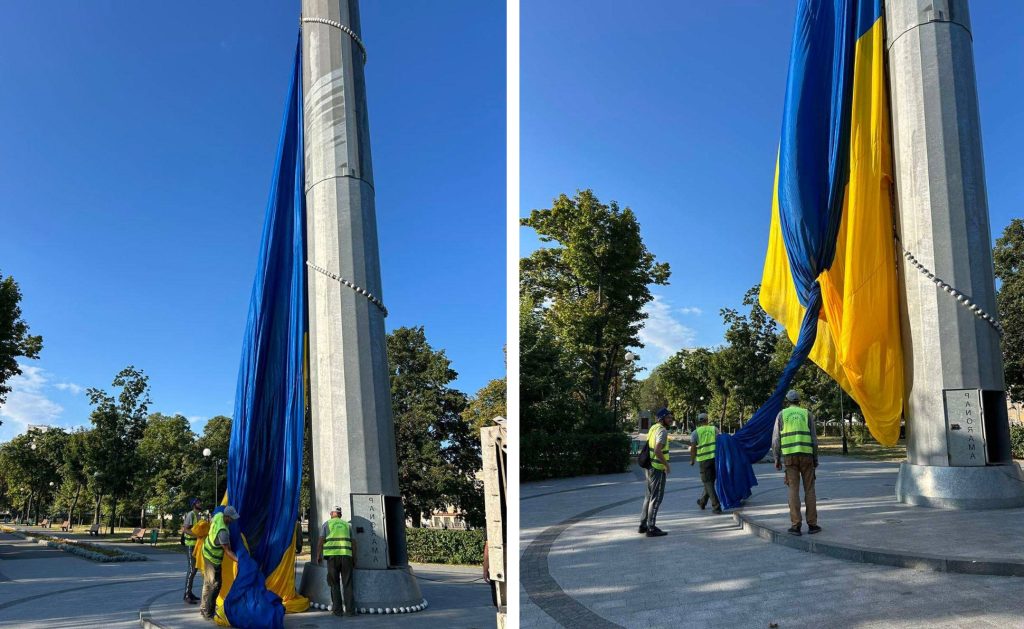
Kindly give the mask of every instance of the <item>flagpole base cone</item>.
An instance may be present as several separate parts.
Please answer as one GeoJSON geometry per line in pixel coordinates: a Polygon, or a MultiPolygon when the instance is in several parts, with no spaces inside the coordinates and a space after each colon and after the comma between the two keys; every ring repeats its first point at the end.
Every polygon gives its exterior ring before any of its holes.
{"type": "Polygon", "coordinates": [[[937,508],[968,510],[1005,509],[1024,506],[1024,472],[1018,464],[960,467],[916,465],[904,462],[900,467],[896,485],[896,499],[903,503],[918,506],[937,508]]]}
{"type": "MultiPolygon", "coordinates": [[[[416,612],[427,608],[428,604],[423,597],[411,567],[400,567],[380,570],[354,569],[353,580],[356,611],[361,614],[395,614],[416,612]]],[[[331,604],[330,588],[327,582],[327,566],[308,562],[303,569],[300,588],[301,594],[310,600],[312,608],[326,610],[331,604]]]]}

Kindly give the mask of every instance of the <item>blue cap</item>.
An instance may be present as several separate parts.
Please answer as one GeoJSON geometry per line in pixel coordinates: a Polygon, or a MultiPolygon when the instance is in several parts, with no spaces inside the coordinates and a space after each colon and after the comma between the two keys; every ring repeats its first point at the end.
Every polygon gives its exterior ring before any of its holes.
{"type": "Polygon", "coordinates": [[[656,414],[657,419],[661,419],[670,414],[672,413],[667,408],[663,408],[659,410],[658,410],[656,414]]]}
{"type": "Polygon", "coordinates": [[[190,508],[191,507],[196,505],[196,504],[201,502],[201,500],[197,497],[193,498],[189,501],[190,508]]]}

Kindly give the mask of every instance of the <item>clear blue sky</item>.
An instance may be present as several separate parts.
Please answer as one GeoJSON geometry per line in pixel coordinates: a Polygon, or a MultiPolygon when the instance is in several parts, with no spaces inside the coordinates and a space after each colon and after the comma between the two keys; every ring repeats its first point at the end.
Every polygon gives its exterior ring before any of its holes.
{"type": "MultiPolygon", "coordinates": [[[[771,196],[795,6],[795,0],[688,2],[661,0],[626,5],[608,0],[521,0],[521,212],[547,207],[556,195],[591,187],[602,201],[615,200],[637,212],[647,246],[672,268],[671,286],[655,288],[640,363],[651,368],[679,348],[720,344],[724,330],[718,312],[721,307],[739,307],[744,291],[760,281],[769,225],[771,196]]],[[[998,236],[1012,217],[1024,216],[1024,181],[1019,152],[1024,144],[1024,74],[1024,2],[978,2],[971,7],[993,237],[998,236]]],[[[532,229],[521,230],[521,249],[524,255],[539,245],[532,229]]]]}
{"type": "MultiPolygon", "coordinates": [[[[70,426],[87,423],[89,408],[79,387],[108,387],[116,371],[131,363],[151,376],[154,411],[189,415],[197,431],[212,415],[232,413],[241,340],[298,27],[299,1],[132,3],[98,0],[81,3],[42,0],[7,4],[0,26],[0,272],[16,277],[24,294],[24,317],[46,341],[41,360],[32,362],[1,413],[0,441],[22,431],[24,421],[70,426]]],[[[370,60],[366,67],[385,300],[390,310],[387,327],[424,325],[433,347],[445,349],[460,377],[456,386],[470,394],[504,372],[505,319],[505,8],[502,3],[450,0],[440,3],[362,0],[362,26],[370,60]]]]}

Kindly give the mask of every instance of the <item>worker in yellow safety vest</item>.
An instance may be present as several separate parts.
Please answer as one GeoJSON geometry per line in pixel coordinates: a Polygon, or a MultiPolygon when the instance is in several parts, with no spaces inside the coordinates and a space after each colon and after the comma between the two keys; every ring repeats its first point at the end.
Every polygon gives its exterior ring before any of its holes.
{"type": "Polygon", "coordinates": [[[656,413],[658,421],[648,431],[647,440],[651,463],[651,467],[645,470],[646,474],[646,490],[638,532],[649,537],[659,537],[668,534],[656,526],[656,519],[664,494],[667,477],[671,470],[669,462],[669,447],[668,430],[673,424],[674,416],[667,408],[663,408],[656,413]]]}
{"type": "Polygon", "coordinates": [[[720,502],[715,490],[716,474],[715,460],[716,442],[718,434],[717,428],[709,424],[709,416],[705,413],[700,413],[697,418],[698,425],[690,436],[690,465],[700,464],[699,472],[703,487],[703,492],[697,503],[700,509],[704,510],[709,500],[711,501],[714,513],[718,514],[722,513],[720,502]]]}
{"type": "Polygon", "coordinates": [[[788,487],[788,498],[791,522],[792,526],[787,530],[791,535],[800,536],[802,523],[799,488],[802,480],[804,489],[804,498],[809,535],[822,531],[817,522],[815,483],[815,471],[818,466],[818,444],[816,434],[815,418],[808,410],[800,406],[800,397],[798,391],[790,390],[786,396],[787,406],[777,416],[773,432],[772,447],[777,469],[781,469],[783,461],[785,465],[785,482],[788,487]]]}
{"type": "Polygon", "coordinates": [[[222,512],[215,514],[211,522],[209,532],[202,545],[203,565],[203,576],[204,580],[201,597],[200,612],[205,619],[213,619],[216,611],[216,600],[221,587],[221,566],[225,554],[237,563],[238,560],[230,545],[230,536],[228,528],[230,523],[240,518],[237,511],[233,506],[227,505],[222,512]]]}
{"type": "Polygon", "coordinates": [[[322,525],[318,544],[317,565],[321,565],[326,557],[327,563],[327,581],[330,588],[333,614],[337,616],[352,616],[356,614],[352,578],[354,567],[355,544],[352,534],[350,523],[342,518],[342,510],[340,506],[334,506],[331,511],[331,518],[322,525]]]}
{"type": "Polygon", "coordinates": [[[193,498],[190,502],[191,510],[185,514],[182,527],[183,541],[187,551],[188,563],[186,575],[186,588],[183,600],[187,603],[194,604],[200,600],[193,592],[194,579],[197,572],[195,553],[195,547],[197,543],[197,537],[191,528],[202,519],[202,505],[199,498],[193,498]]]}

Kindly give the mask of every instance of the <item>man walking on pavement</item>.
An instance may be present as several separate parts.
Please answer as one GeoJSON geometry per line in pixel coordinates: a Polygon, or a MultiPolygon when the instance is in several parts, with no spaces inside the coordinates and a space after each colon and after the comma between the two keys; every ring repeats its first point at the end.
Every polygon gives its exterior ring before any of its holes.
{"type": "Polygon", "coordinates": [[[341,506],[334,506],[331,511],[331,518],[322,525],[318,546],[317,559],[318,566],[327,558],[327,581],[331,591],[332,611],[335,616],[355,616],[355,607],[352,578],[354,563],[354,541],[352,537],[350,524],[342,518],[341,506]]]}
{"type": "Polygon", "coordinates": [[[651,468],[646,470],[646,490],[638,533],[644,533],[648,537],[658,537],[668,534],[656,526],[657,513],[663,498],[667,476],[670,472],[668,428],[672,426],[674,418],[671,412],[667,408],[663,408],[656,413],[658,421],[648,430],[647,441],[651,459],[651,468]]]}
{"type": "Polygon", "coordinates": [[[815,470],[818,465],[818,445],[816,434],[815,418],[808,410],[800,406],[800,397],[797,391],[791,389],[786,396],[787,406],[777,416],[773,432],[772,445],[776,469],[781,469],[783,460],[785,464],[785,482],[788,487],[788,501],[792,526],[787,530],[791,535],[801,536],[801,522],[800,483],[802,479],[804,490],[804,498],[809,535],[822,531],[817,522],[815,483],[815,470]]]}
{"type": "Polygon", "coordinates": [[[216,603],[222,581],[221,574],[221,566],[225,553],[236,562],[238,561],[230,546],[229,524],[240,516],[233,506],[227,505],[224,510],[213,517],[208,535],[205,539],[202,548],[204,561],[203,576],[204,580],[201,597],[200,614],[207,619],[213,619],[216,612],[216,603]]]}
{"type": "Polygon", "coordinates": [[[715,458],[716,441],[718,433],[717,428],[709,424],[709,419],[707,413],[699,413],[698,418],[698,425],[691,435],[690,456],[691,466],[696,463],[700,464],[699,472],[703,487],[703,492],[697,503],[700,509],[704,510],[710,498],[715,515],[722,513],[720,502],[715,490],[716,475],[715,458]]]}
{"type": "Polygon", "coordinates": [[[197,572],[195,553],[197,539],[191,528],[201,520],[201,502],[199,498],[193,498],[190,503],[191,510],[185,514],[182,527],[184,540],[187,552],[186,588],[183,600],[188,603],[193,604],[197,603],[200,599],[194,595],[193,590],[194,579],[197,572]]]}

